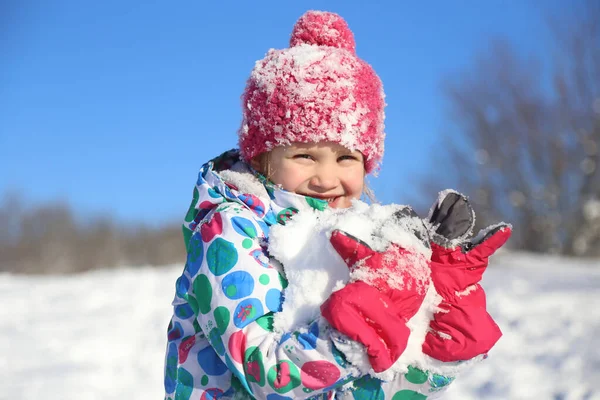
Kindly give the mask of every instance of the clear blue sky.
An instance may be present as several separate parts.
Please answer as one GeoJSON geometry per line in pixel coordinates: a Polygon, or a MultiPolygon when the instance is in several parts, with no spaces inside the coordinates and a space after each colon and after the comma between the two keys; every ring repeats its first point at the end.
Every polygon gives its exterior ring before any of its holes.
{"type": "MultiPolygon", "coordinates": [[[[400,202],[415,189],[410,177],[427,171],[431,152],[446,120],[440,86],[442,79],[472,63],[476,53],[487,48],[489,38],[504,37],[517,44],[523,54],[542,54],[548,37],[544,22],[545,13],[569,7],[569,1],[473,0],[408,2],[402,1],[300,1],[88,1],[73,0],[67,1],[17,1],[0,4],[0,194],[10,189],[17,190],[34,202],[65,198],[82,213],[109,214],[130,220],[144,220],[152,224],[183,217],[190,200],[197,172],[203,162],[236,145],[236,132],[240,122],[240,95],[255,60],[262,58],[269,48],[286,48],[294,21],[309,8],[341,13],[354,32],[359,56],[371,64],[383,80],[388,105],[386,109],[386,152],[380,176],[370,182],[382,202],[400,202]]],[[[451,171],[445,172],[452,183],[451,171]]]]}

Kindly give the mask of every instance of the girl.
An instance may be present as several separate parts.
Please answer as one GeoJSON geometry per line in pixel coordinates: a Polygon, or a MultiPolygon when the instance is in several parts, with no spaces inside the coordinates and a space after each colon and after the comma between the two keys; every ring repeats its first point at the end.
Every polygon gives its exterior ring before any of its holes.
{"type": "MultiPolygon", "coordinates": [[[[405,208],[391,208],[386,219],[410,226],[405,233],[421,245],[402,247],[391,242],[384,248],[371,247],[344,230],[333,230],[327,236],[340,264],[348,263],[350,284],[326,296],[321,311],[323,316],[286,332],[274,329],[274,319],[282,310],[288,285],[286,264],[273,257],[271,245],[278,227],[290,225],[305,214],[326,215],[327,210],[349,210],[365,191],[364,176],[376,169],[383,155],[384,95],[380,80],[371,67],[356,56],[353,34],[339,15],[323,12],[307,12],[295,24],[288,49],[271,51],[255,65],[243,95],[243,120],[239,135],[239,149],[227,152],[201,167],[193,199],[183,227],[188,256],[184,271],[175,284],[174,314],[169,325],[165,373],[166,399],[256,398],[261,399],[344,398],[367,399],[432,399],[438,397],[454,378],[411,367],[398,374],[386,375],[406,350],[410,333],[406,323],[421,309],[431,281],[430,268],[441,271],[450,265],[447,258],[434,257],[429,246],[428,233],[421,222],[414,224],[415,215],[405,208]],[[365,270],[379,271],[376,279],[358,279],[365,270]],[[404,282],[397,286],[391,277],[404,282]],[[419,276],[414,271],[427,271],[419,276]]],[[[489,348],[479,349],[465,358],[439,340],[447,335],[464,338],[454,320],[434,318],[424,351],[453,372],[458,360],[480,359],[489,348]]],[[[447,209],[448,196],[440,198],[431,229],[434,238],[452,238],[455,242],[439,242],[437,253],[453,251],[458,239],[464,239],[472,227],[472,218],[466,227],[454,223],[460,214],[447,209]]],[[[492,346],[499,335],[490,330],[484,332],[492,346]]]]}

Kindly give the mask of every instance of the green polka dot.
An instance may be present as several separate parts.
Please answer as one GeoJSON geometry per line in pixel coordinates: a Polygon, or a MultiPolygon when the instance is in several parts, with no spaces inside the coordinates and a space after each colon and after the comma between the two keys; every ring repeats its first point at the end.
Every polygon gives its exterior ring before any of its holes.
{"type": "Polygon", "coordinates": [[[283,225],[291,219],[293,215],[297,213],[299,211],[295,208],[291,207],[283,210],[279,212],[276,218],[278,223],[283,225]]]}
{"type": "Polygon", "coordinates": [[[235,297],[235,296],[237,292],[237,287],[234,285],[230,285],[228,286],[227,287],[225,291],[227,296],[227,297],[231,298],[235,297]]]}
{"type": "Polygon", "coordinates": [[[385,400],[385,392],[381,388],[381,380],[366,375],[353,382],[354,390],[352,391],[354,400],[385,400]]]}
{"type": "Polygon", "coordinates": [[[166,357],[165,380],[165,384],[168,384],[169,388],[168,390],[170,391],[175,388],[177,377],[177,367],[178,363],[177,348],[175,344],[171,343],[168,347],[167,357],[166,357]]]}
{"type": "Polygon", "coordinates": [[[254,242],[250,239],[247,238],[243,240],[242,244],[243,248],[248,249],[252,247],[253,243],[254,242]]]}
{"type": "Polygon", "coordinates": [[[392,400],[422,400],[427,399],[427,396],[419,393],[412,390],[402,390],[398,392],[392,397],[392,400]]]}
{"type": "Polygon", "coordinates": [[[194,187],[193,195],[193,199],[188,210],[188,212],[185,217],[185,222],[190,222],[195,218],[199,211],[199,210],[195,208],[199,198],[199,193],[197,187],[194,187]]]}
{"type": "Polygon", "coordinates": [[[301,379],[300,372],[296,366],[290,361],[284,360],[272,367],[271,367],[267,375],[267,379],[270,386],[278,393],[282,394],[290,391],[297,387],[301,384],[301,379]]]}
{"type": "Polygon", "coordinates": [[[188,400],[191,396],[194,385],[193,377],[184,367],[180,367],[177,372],[177,386],[176,391],[178,398],[188,400]]]}
{"type": "Polygon", "coordinates": [[[225,354],[225,349],[221,335],[218,329],[219,328],[213,328],[209,333],[209,340],[216,353],[222,356],[225,354]]]}
{"type": "Polygon", "coordinates": [[[426,373],[419,369],[408,366],[408,371],[405,375],[406,379],[410,382],[416,384],[421,384],[426,382],[428,378],[428,376],[426,373]]]}
{"type": "Polygon", "coordinates": [[[192,309],[194,313],[194,314],[198,315],[199,311],[199,307],[198,302],[195,297],[191,295],[187,295],[188,304],[189,304],[192,309]]]}
{"type": "Polygon", "coordinates": [[[219,306],[214,311],[214,316],[218,331],[222,335],[224,334],[229,323],[230,319],[230,313],[228,309],[223,306],[219,306]]]}
{"type": "Polygon", "coordinates": [[[252,382],[257,383],[260,387],[264,386],[265,382],[265,377],[264,368],[263,357],[262,353],[258,347],[251,347],[246,350],[244,357],[244,361],[243,365],[245,374],[248,382],[252,382]]]}
{"type": "Polygon", "coordinates": [[[285,276],[281,273],[279,273],[279,278],[281,285],[283,289],[287,288],[288,284],[288,282],[285,276]]]}
{"type": "Polygon", "coordinates": [[[269,284],[270,280],[269,276],[266,274],[262,274],[259,278],[259,282],[264,285],[265,285],[269,284]]]}
{"type": "Polygon", "coordinates": [[[255,321],[260,327],[269,332],[273,332],[273,313],[271,312],[260,317],[255,321]]]}
{"type": "MultiPolygon", "coordinates": [[[[194,318],[193,322],[193,326],[195,334],[199,334],[200,332],[200,337],[198,338],[203,338],[206,336],[201,332],[203,332],[197,320],[197,319],[194,318]]],[[[196,314],[198,310],[199,309],[196,309],[196,314]]]]}
{"type": "Polygon", "coordinates": [[[208,384],[209,380],[208,376],[207,375],[203,375],[201,379],[201,382],[202,386],[206,386],[208,384]]]}
{"type": "Polygon", "coordinates": [[[238,260],[238,254],[233,243],[219,237],[212,242],[209,247],[206,254],[206,259],[209,269],[214,275],[219,276],[226,273],[234,267],[238,260]]]}
{"type": "Polygon", "coordinates": [[[236,393],[240,393],[241,392],[245,389],[239,379],[233,374],[231,374],[231,385],[233,389],[234,389],[236,393]]]}
{"type": "MultiPolygon", "coordinates": [[[[196,299],[197,305],[194,305],[197,307],[196,314],[199,310],[203,314],[207,314],[211,309],[212,289],[211,285],[207,276],[203,274],[199,274],[195,279],[193,285],[194,295],[196,299]]],[[[194,307],[191,301],[190,306],[194,307]]]]}
{"type": "Polygon", "coordinates": [[[336,346],[332,346],[332,353],[337,364],[341,366],[342,368],[346,368],[348,364],[348,363],[344,354],[339,351],[336,346]]]}
{"type": "Polygon", "coordinates": [[[184,242],[187,250],[189,251],[189,243],[191,238],[194,232],[184,225],[182,228],[183,235],[184,237],[184,242]]]}
{"type": "Polygon", "coordinates": [[[323,200],[310,197],[306,197],[306,200],[310,207],[319,211],[321,211],[325,210],[328,206],[327,200],[323,200]]]}

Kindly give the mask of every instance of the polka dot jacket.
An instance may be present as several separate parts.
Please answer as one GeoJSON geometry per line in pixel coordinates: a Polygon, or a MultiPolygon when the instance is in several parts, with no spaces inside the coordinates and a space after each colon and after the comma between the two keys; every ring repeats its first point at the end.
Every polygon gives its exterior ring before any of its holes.
{"type": "Polygon", "coordinates": [[[327,202],[286,192],[270,185],[263,177],[252,175],[262,190],[250,190],[224,178],[225,172],[241,165],[249,175],[249,168],[240,161],[237,151],[232,150],[205,164],[200,171],[189,210],[183,226],[184,239],[187,247],[187,259],[183,272],[176,282],[173,313],[168,329],[164,384],[167,400],[251,398],[273,400],[296,399],[362,399],[393,400],[438,398],[453,379],[412,368],[392,382],[383,382],[368,375],[359,376],[334,344],[335,333],[324,322],[316,321],[304,329],[279,335],[272,331],[272,316],[281,309],[283,291],[287,284],[282,267],[266,253],[270,225],[284,224],[296,213],[308,208],[323,210],[327,202]]]}

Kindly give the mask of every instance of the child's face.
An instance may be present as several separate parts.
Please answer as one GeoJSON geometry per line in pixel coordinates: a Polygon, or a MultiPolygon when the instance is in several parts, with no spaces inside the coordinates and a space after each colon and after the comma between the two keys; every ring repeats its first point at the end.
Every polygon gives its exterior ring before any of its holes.
{"type": "Polygon", "coordinates": [[[334,208],[347,208],[351,206],[351,200],[360,198],[363,191],[365,174],[363,154],[358,151],[351,151],[336,143],[324,142],[317,143],[295,143],[289,146],[280,146],[271,151],[269,160],[271,181],[282,186],[285,190],[308,196],[327,200],[330,206],[334,208]]]}

